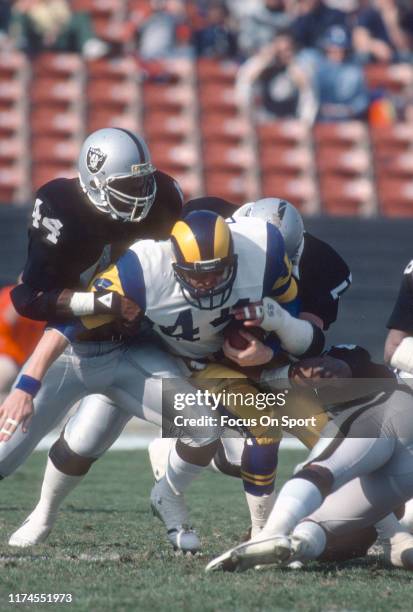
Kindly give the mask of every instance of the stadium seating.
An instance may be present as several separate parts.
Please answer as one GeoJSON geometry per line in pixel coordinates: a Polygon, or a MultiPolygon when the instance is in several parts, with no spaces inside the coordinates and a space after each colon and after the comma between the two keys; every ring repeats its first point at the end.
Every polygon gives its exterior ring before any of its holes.
{"type": "MultiPolygon", "coordinates": [[[[235,203],[275,194],[289,198],[308,214],[324,213],[335,215],[413,215],[411,188],[413,181],[413,124],[393,122],[390,116],[381,124],[373,122],[371,126],[361,122],[320,123],[312,128],[296,120],[253,120],[239,111],[234,88],[239,64],[231,60],[180,57],[144,62],[131,54],[88,61],[74,53],[43,53],[30,62],[22,53],[7,51],[0,54],[0,195],[4,198],[22,202],[42,181],[62,173],[74,175],[78,147],[86,133],[106,126],[121,127],[142,133],[148,142],[156,166],[180,179],[186,198],[208,193],[225,197],[235,203]],[[30,147],[31,156],[23,155],[30,147]]],[[[148,0],[74,0],[71,5],[76,9],[89,11],[100,33],[125,19],[127,13],[135,25],[152,10],[148,0]]],[[[403,96],[413,79],[411,66],[373,64],[365,68],[366,79],[372,89],[390,92],[394,96],[403,96]]]]}

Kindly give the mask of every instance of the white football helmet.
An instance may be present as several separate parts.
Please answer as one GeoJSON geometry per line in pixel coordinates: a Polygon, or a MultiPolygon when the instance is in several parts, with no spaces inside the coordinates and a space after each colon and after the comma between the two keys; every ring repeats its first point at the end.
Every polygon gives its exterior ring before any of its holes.
{"type": "Polygon", "coordinates": [[[116,220],[140,222],[146,217],[155,199],[156,194],[155,169],[151,162],[149,151],[145,141],[128,130],[117,128],[104,128],[94,132],[87,137],[81,149],[78,165],[80,182],[83,190],[93,204],[99,211],[110,214],[116,220]]]}
{"type": "Polygon", "coordinates": [[[294,266],[298,266],[299,261],[304,247],[304,226],[302,218],[300,214],[294,206],[286,200],[277,198],[264,198],[259,200],[245,204],[238,209],[233,215],[234,218],[247,217],[251,217],[260,218],[266,222],[274,224],[280,231],[284,239],[286,252],[294,266]]]}

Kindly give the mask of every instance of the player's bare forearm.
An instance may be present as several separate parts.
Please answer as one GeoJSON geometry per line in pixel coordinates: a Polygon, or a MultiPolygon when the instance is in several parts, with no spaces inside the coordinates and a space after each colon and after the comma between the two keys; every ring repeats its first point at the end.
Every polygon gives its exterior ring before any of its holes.
{"type": "Polygon", "coordinates": [[[388,334],[385,342],[384,353],[384,362],[390,364],[393,354],[404,338],[408,337],[407,333],[401,330],[391,329],[388,334]]]}
{"type": "Polygon", "coordinates": [[[44,333],[36,347],[25,369],[25,374],[41,381],[54,361],[58,358],[68,345],[69,343],[68,339],[63,335],[54,329],[47,329],[44,333]]]}

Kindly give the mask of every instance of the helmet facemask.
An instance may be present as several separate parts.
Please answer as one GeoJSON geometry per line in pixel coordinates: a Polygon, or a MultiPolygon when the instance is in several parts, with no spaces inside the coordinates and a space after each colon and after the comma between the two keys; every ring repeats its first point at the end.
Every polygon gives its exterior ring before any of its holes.
{"type": "Polygon", "coordinates": [[[226,257],[212,260],[200,261],[193,263],[173,263],[173,269],[177,280],[180,285],[184,298],[190,305],[202,310],[211,310],[222,307],[230,297],[232,289],[237,273],[237,255],[231,254],[226,257]],[[212,275],[216,275],[216,283],[211,287],[202,287],[202,281],[212,275]]]}

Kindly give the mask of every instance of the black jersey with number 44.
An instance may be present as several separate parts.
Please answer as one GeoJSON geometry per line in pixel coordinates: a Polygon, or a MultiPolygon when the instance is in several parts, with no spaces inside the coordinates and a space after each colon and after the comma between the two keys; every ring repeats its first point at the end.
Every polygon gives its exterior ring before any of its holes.
{"type": "Polygon", "coordinates": [[[126,222],[114,219],[108,214],[100,212],[89,200],[82,190],[78,179],[58,179],[51,181],[40,188],[36,196],[29,233],[28,257],[23,272],[23,283],[12,291],[13,302],[18,312],[30,318],[45,320],[56,319],[56,297],[62,289],[78,289],[87,284],[99,266],[107,266],[114,261],[137,239],[152,239],[159,240],[168,238],[174,224],[180,216],[183,202],[182,193],[177,183],[166,174],[156,170],[155,177],[157,188],[155,200],[146,218],[140,222],[126,222]]]}
{"type": "Polygon", "coordinates": [[[413,335],[413,259],[405,268],[397,299],[390,317],[387,323],[387,327],[391,329],[395,329],[403,331],[410,335],[413,335]]]}

